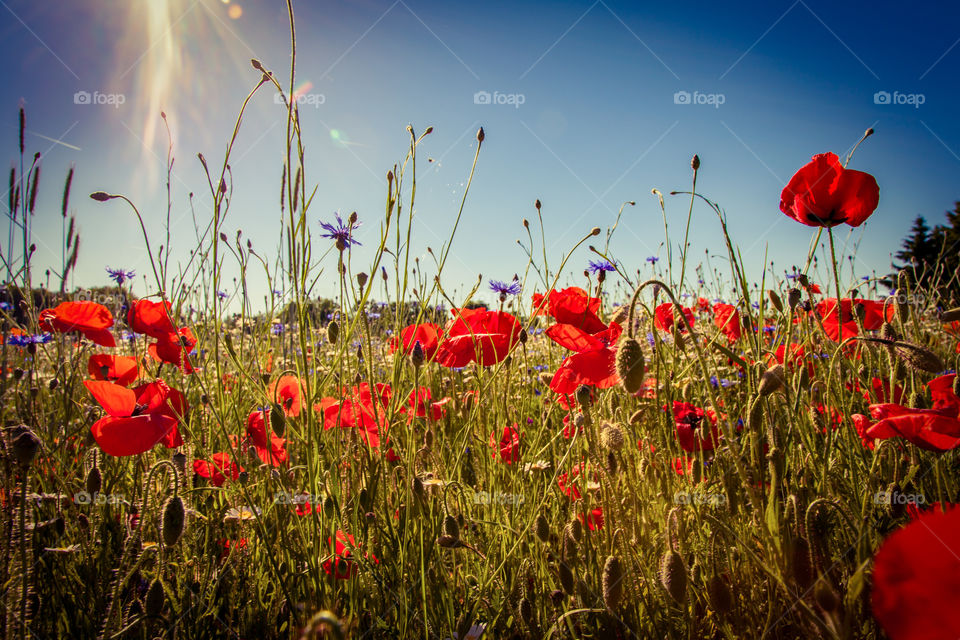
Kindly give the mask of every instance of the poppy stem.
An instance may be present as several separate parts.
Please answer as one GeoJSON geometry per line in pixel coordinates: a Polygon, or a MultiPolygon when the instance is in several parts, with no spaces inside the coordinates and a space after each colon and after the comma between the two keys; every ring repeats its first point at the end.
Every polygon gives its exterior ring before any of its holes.
{"type": "Polygon", "coordinates": [[[837,298],[836,304],[838,328],[839,333],[838,338],[842,339],[842,313],[841,294],[834,239],[832,227],[828,227],[828,235],[836,294],[837,298]]]}

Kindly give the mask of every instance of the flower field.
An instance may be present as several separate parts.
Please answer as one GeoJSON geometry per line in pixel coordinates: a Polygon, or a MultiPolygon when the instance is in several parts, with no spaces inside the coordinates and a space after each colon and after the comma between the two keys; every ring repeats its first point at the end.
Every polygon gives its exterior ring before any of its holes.
{"type": "MultiPolygon", "coordinates": [[[[478,280],[466,293],[445,290],[443,272],[462,216],[470,216],[471,169],[449,237],[427,263],[412,254],[416,174],[432,129],[409,133],[406,156],[383,176],[384,215],[320,214],[307,181],[296,100],[289,100],[287,160],[279,209],[285,236],[277,257],[261,254],[246,237],[225,233],[232,196],[231,145],[223,158],[200,158],[207,182],[200,238],[188,265],[170,266],[168,242],[142,231],[150,291],[132,292],[132,271],[108,267],[101,301],[38,283],[31,269],[30,228],[39,174],[30,169],[21,110],[19,163],[11,176],[10,217],[22,220],[4,255],[0,410],[4,424],[0,468],[0,635],[9,638],[682,638],[960,638],[955,602],[960,589],[960,419],[960,306],[952,273],[938,273],[930,287],[905,268],[889,284],[851,274],[834,240],[835,229],[862,225],[877,209],[882,190],[863,155],[798,157],[796,172],[780,193],[780,211],[811,234],[807,263],[752,283],[721,205],[695,189],[701,159],[677,168],[675,199],[704,225],[713,224],[726,249],[719,272],[708,271],[683,249],[665,258],[609,253],[616,226],[589,229],[561,255],[548,255],[540,201],[522,221],[527,264],[512,280],[478,280]],[[265,310],[227,307],[224,264],[240,271],[265,270],[275,294],[265,310]],[[380,230],[370,262],[353,259],[360,224],[380,230]],[[337,282],[337,298],[323,301],[313,291],[320,274],[337,282]]],[[[111,190],[89,196],[117,214],[142,218],[138,204],[111,190]]],[[[254,59],[252,92],[291,90],[254,59]]],[[[78,256],[71,219],[65,273],[78,256]]],[[[473,168],[482,162],[483,128],[478,130],[473,168]]],[[[664,223],[665,246],[679,246],[664,223]]]]}

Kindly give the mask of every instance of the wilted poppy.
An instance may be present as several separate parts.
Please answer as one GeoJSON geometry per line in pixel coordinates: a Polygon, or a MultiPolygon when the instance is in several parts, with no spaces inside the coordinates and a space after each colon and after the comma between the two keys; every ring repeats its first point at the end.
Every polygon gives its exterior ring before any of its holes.
{"type": "Polygon", "coordinates": [[[415,344],[419,342],[424,352],[426,361],[431,361],[436,354],[442,334],[440,327],[432,323],[422,323],[408,326],[401,330],[399,337],[395,336],[390,339],[390,352],[394,353],[399,349],[401,353],[409,355],[413,351],[415,344]]]}
{"type": "Polygon", "coordinates": [[[868,173],[844,168],[834,152],[814,155],[812,161],[799,170],[782,191],[780,206],[781,211],[795,220],[809,226],[831,227],[844,222],[855,227],[863,223],[877,208],[879,200],[879,188],[874,177],[868,173]]]}
{"type": "Polygon", "coordinates": [[[907,640],[954,639],[960,637],[960,618],[956,611],[956,599],[960,589],[960,508],[954,507],[945,512],[935,508],[925,512],[914,521],[890,535],[881,546],[874,557],[873,584],[871,596],[873,613],[892,640],[907,640]]]}
{"type": "Polygon", "coordinates": [[[114,347],[116,343],[114,337],[108,329],[113,326],[114,320],[110,312],[105,306],[89,301],[79,301],[75,302],[63,302],[53,308],[41,311],[39,317],[39,328],[44,331],[67,333],[75,331],[80,332],[83,336],[99,345],[107,347],[114,347]]]}
{"type": "Polygon", "coordinates": [[[103,380],[110,381],[122,386],[127,386],[141,375],[141,369],[138,363],[134,358],[126,356],[118,356],[106,354],[94,354],[88,360],[88,371],[91,377],[97,380],[103,380]]]}
{"type": "Polygon", "coordinates": [[[242,467],[233,462],[229,453],[221,452],[212,454],[210,462],[203,460],[195,460],[193,464],[193,469],[196,474],[209,480],[212,485],[219,487],[223,485],[226,479],[225,473],[229,474],[231,480],[235,481],[239,478],[239,474],[245,470],[242,467]]]}
{"type": "Polygon", "coordinates": [[[485,366],[492,366],[503,361],[515,345],[519,343],[522,327],[514,316],[505,312],[482,309],[453,309],[454,318],[447,325],[444,331],[446,337],[440,345],[435,360],[444,367],[463,367],[472,362],[485,366]]]}
{"type": "Polygon", "coordinates": [[[137,455],[146,451],[162,441],[169,449],[183,444],[176,424],[187,413],[188,406],[183,394],[167,385],[164,381],[160,380],[129,389],[107,381],[88,381],[83,382],[108,415],[91,425],[91,431],[97,443],[106,454],[117,456],[137,455]]]}

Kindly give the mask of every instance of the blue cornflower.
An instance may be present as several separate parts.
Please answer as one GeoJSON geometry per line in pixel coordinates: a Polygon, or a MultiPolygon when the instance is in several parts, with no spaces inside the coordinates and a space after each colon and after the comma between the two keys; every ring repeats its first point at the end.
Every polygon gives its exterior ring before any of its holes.
{"type": "Polygon", "coordinates": [[[615,271],[616,269],[613,263],[606,260],[593,261],[591,260],[588,264],[588,270],[592,274],[596,274],[601,271],[604,272],[615,271]]]}
{"type": "Polygon", "coordinates": [[[352,231],[362,223],[356,221],[345,223],[338,212],[335,212],[336,224],[323,222],[320,222],[321,227],[329,233],[321,234],[322,237],[336,240],[337,248],[342,251],[354,244],[361,245],[361,243],[352,237],[352,231]]]}
{"type": "Polygon", "coordinates": [[[646,258],[646,261],[652,264],[654,264],[659,261],[659,257],[654,256],[650,256],[646,258]]]}
{"type": "Polygon", "coordinates": [[[7,302],[0,302],[0,310],[7,311],[11,310],[13,309],[13,305],[7,302]]]}
{"type": "Polygon", "coordinates": [[[123,269],[113,269],[107,266],[106,271],[109,278],[115,281],[118,286],[122,286],[124,282],[135,277],[135,271],[131,270],[127,271],[123,269]]]}
{"type": "Polygon", "coordinates": [[[727,388],[736,384],[736,381],[728,380],[730,379],[719,378],[716,376],[711,376],[710,381],[711,385],[715,388],[722,387],[727,388]]]}
{"type": "Polygon", "coordinates": [[[217,297],[223,300],[229,297],[228,293],[227,292],[218,290],[217,293],[217,297]]]}
{"type": "Polygon", "coordinates": [[[25,347],[34,344],[44,344],[50,342],[54,336],[48,333],[42,333],[44,334],[26,335],[12,335],[8,337],[7,343],[12,346],[21,347],[25,347]]]}
{"type": "Polygon", "coordinates": [[[280,335],[284,333],[285,328],[282,323],[276,323],[272,325],[271,330],[273,335],[280,335]]]}
{"type": "Polygon", "coordinates": [[[516,295],[520,293],[521,289],[521,285],[519,281],[515,280],[507,283],[501,281],[489,280],[490,289],[495,293],[499,293],[502,298],[504,298],[508,295],[516,295]]]}

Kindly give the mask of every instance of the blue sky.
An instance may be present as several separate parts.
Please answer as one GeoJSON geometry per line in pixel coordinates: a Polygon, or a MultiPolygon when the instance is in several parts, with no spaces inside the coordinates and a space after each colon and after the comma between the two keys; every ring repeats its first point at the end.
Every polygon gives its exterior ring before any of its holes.
{"type": "MultiPolygon", "coordinates": [[[[487,137],[443,281],[448,290],[469,288],[476,278],[506,280],[524,269],[522,218],[536,219],[534,200],[542,200],[551,267],[593,226],[610,227],[622,202],[632,200],[613,238],[612,253],[628,271],[650,271],[646,256],[665,256],[662,214],[651,190],[688,190],[692,154],[702,158],[697,190],[725,208],[733,238],[757,279],[766,253],[779,273],[804,260],[813,232],[779,212],[779,193],[793,173],[817,153],[833,151],[843,156],[869,126],[877,132],[859,148],[850,167],[873,173],[881,188],[880,207],[864,227],[835,229],[842,245],[857,247],[856,274],[887,273],[891,257],[917,214],[936,224],[959,197],[960,123],[956,118],[960,9],[934,3],[837,3],[810,0],[741,3],[523,2],[320,1],[295,3],[298,35],[298,83],[311,82],[301,107],[309,187],[318,187],[309,214],[314,231],[336,211],[361,217],[354,267],[369,261],[384,207],[386,172],[407,153],[406,126],[434,128],[420,152],[414,245],[416,255],[438,249],[452,227],[475,150],[475,131],[483,125],[487,137]]],[[[136,219],[121,203],[94,203],[85,195],[96,190],[127,194],[144,212],[155,249],[163,237],[165,136],[156,110],[165,110],[175,135],[172,221],[174,260],[185,261],[196,240],[187,194],[193,191],[196,220],[203,226],[212,215],[197,152],[219,165],[242,100],[259,78],[248,62],[253,56],[286,79],[290,53],[284,2],[200,0],[89,0],[83,3],[0,0],[0,46],[9,74],[0,88],[0,135],[10,163],[16,158],[17,108],[27,106],[27,150],[43,152],[43,175],[34,226],[38,245],[34,273],[60,263],[60,193],[68,167],[76,167],[71,204],[83,238],[74,286],[107,285],[104,266],[134,268],[137,293],[148,292],[140,276],[150,273],[136,219]]],[[[279,244],[279,195],[285,110],[265,89],[252,100],[233,154],[234,201],[224,226],[230,234],[240,228],[262,254],[275,255],[279,244]]],[[[706,206],[695,206],[690,237],[692,260],[724,252],[718,224],[706,206]]],[[[673,247],[682,241],[688,199],[667,196],[667,215],[673,247]]],[[[568,262],[571,284],[594,256],[583,247],[568,262]]],[[[333,294],[335,264],[329,259],[317,294],[333,294]]],[[[259,273],[250,282],[255,301],[267,290],[259,273]]]]}

